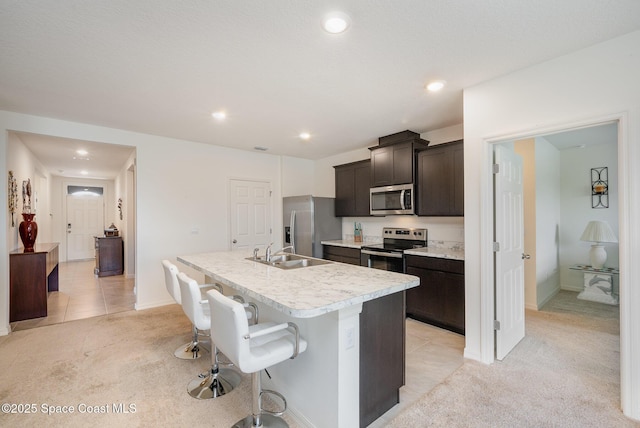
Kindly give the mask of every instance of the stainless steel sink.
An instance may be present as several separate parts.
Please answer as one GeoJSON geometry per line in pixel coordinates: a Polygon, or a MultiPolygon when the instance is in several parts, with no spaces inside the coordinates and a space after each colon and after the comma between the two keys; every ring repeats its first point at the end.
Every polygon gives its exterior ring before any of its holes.
{"type": "Polygon", "coordinates": [[[248,257],[247,260],[249,260],[276,267],[283,269],[293,269],[326,264],[331,263],[331,261],[307,257],[302,255],[286,253],[272,256],[270,261],[267,261],[263,258],[254,259],[253,257],[248,257]]]}

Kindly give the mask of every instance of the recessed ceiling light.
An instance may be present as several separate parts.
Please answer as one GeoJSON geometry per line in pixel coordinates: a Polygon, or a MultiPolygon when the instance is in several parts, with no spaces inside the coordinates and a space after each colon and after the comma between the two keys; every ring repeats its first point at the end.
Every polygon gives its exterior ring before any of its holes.
{"type": "Polygon", "coordinates": [[[441,90],[445,86],[445,82],[441,80],[437,80],[439,81],[433,81],[427,84],[426,89],[431,92],[436,92],[441,90]]]}
{"type": "Polygon", "coordinates": [[[222,111],[212,112],[212,117],[218,120],[224,120],[226,117],[226,112],[222,111]]]}
{"type": "Polygon", "coordinates": [[[303,132],[299,134],[299,138],[303,139],[304,140],[308,140],[312,137],[311,136],[310,134],[306,132],[303,132]]]}
{"type": "Polygon", "coordinates": [[[83,170],[79,172],[83,175],[88,175],[88,171],[84,170],[83,170]]]}
{"type": "Polygon", "coordinates": [[[77,154],[83,156],[84,156],[88,155],[88,151],[87,151],[83,149],[80,149],[76,151],[77,154]]]}
{"type": "Polygon", "coordinates": [[[332,34],[338,34],[343,32],[347,30],[350,25],[351,21],[349,16],[342,12],[333,12],[326,15],[323,20],[322,25],[323,29],[328,32],[332,34]]]}

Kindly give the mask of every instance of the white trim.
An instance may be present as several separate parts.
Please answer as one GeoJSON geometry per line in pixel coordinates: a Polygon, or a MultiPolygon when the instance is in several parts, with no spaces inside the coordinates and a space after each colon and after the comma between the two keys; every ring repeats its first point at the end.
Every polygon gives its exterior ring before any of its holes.
{"type": "MultiPolygon", "coordinates": [[[[633,374],[633,366],[631,360],[632,333],[630,311],[631,300],[630,295],[630,244],[633,240],[629,213],[630,187],[630,164],[628,130],[628,112],[621,112],[600,117],[530,129],[503,135],[482,138],[483,159],[481,170],[482,175],[480,220],[481,274],[480,278],[481,306],[481,352],[480,361],[489,364],[495,361],[495,337],[493,327],[495,292],[494,283],[494,270],[493,253],[490,249],[493,242],[494,224],[494,210],[493,203],[494,195],[492,175],[492,156],[494,144],[538,136],[551,133],[571,130],[613,122],[618,122],[618,176],[619,198],[618,206],[619,216],[619,250],[620,272],[619,288],[620,298],[620,352],[621,406],[627,416],[634,415],[632,394],[633,374]]],[[[467,355],[465,350],[465,357],[473,358],[467,355]]]]}

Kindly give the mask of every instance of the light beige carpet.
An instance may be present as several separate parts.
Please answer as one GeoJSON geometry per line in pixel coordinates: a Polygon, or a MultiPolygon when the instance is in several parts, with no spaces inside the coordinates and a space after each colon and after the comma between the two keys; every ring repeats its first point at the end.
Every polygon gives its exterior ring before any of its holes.
{"type": "Polygon", "coordinates": [[[190,380],[210,367],[209,354],[196,361],[179,360],[173,356],[173,350],[189,340],[190,324],[178,304],[155,309],[120,313],[16,332],[0,338],[0,403],[13,403],[21,413],[0,413],[0,427],[110,427],[114,426],[133,427],[229,427],[250,412],[250,376],[244,375],[240,388],[225,396],[212,400],[197,400],[187,395],[186,386],[190,380]],[[42,414],[49,406],[74,406],[74,413],[42,414]],[[107,413],[87,413],[85,406],[107,413]],[[115,413],[126,408],[130,413],[115,413]]]}
{"type": "Polygon", "coordinates": [[[573,307],[576,293],[565,293],[545,311],[526,311],[526,336],[504,361],[488,365],[468,360],[444,382],[433,389],[392,421],[391,427],[639,427],[640,423],[635,422],[623,416],[620,405],[619,360],[619,325],[616,307],[606,307],[596,303],[588,313],[576,314],[573,307]]]}

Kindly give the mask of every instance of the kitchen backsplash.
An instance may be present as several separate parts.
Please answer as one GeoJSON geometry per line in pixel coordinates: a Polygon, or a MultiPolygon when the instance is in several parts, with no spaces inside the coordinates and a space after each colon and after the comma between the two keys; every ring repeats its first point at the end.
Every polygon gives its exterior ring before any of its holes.
{"type": "Polygon", "coordinates": [[[464,250],[464,226],[463,217],[429,217],[407,216],[387,216],[383,217],[346,217],[342,219],[342,235],[344,240],[354,240],[354,223],[361,225],[362,229],[363,242],[382,242],[382,227],[424,228],[428,229],[428,246],[436,248],[447,248],[457,250],[464,250]]]}

